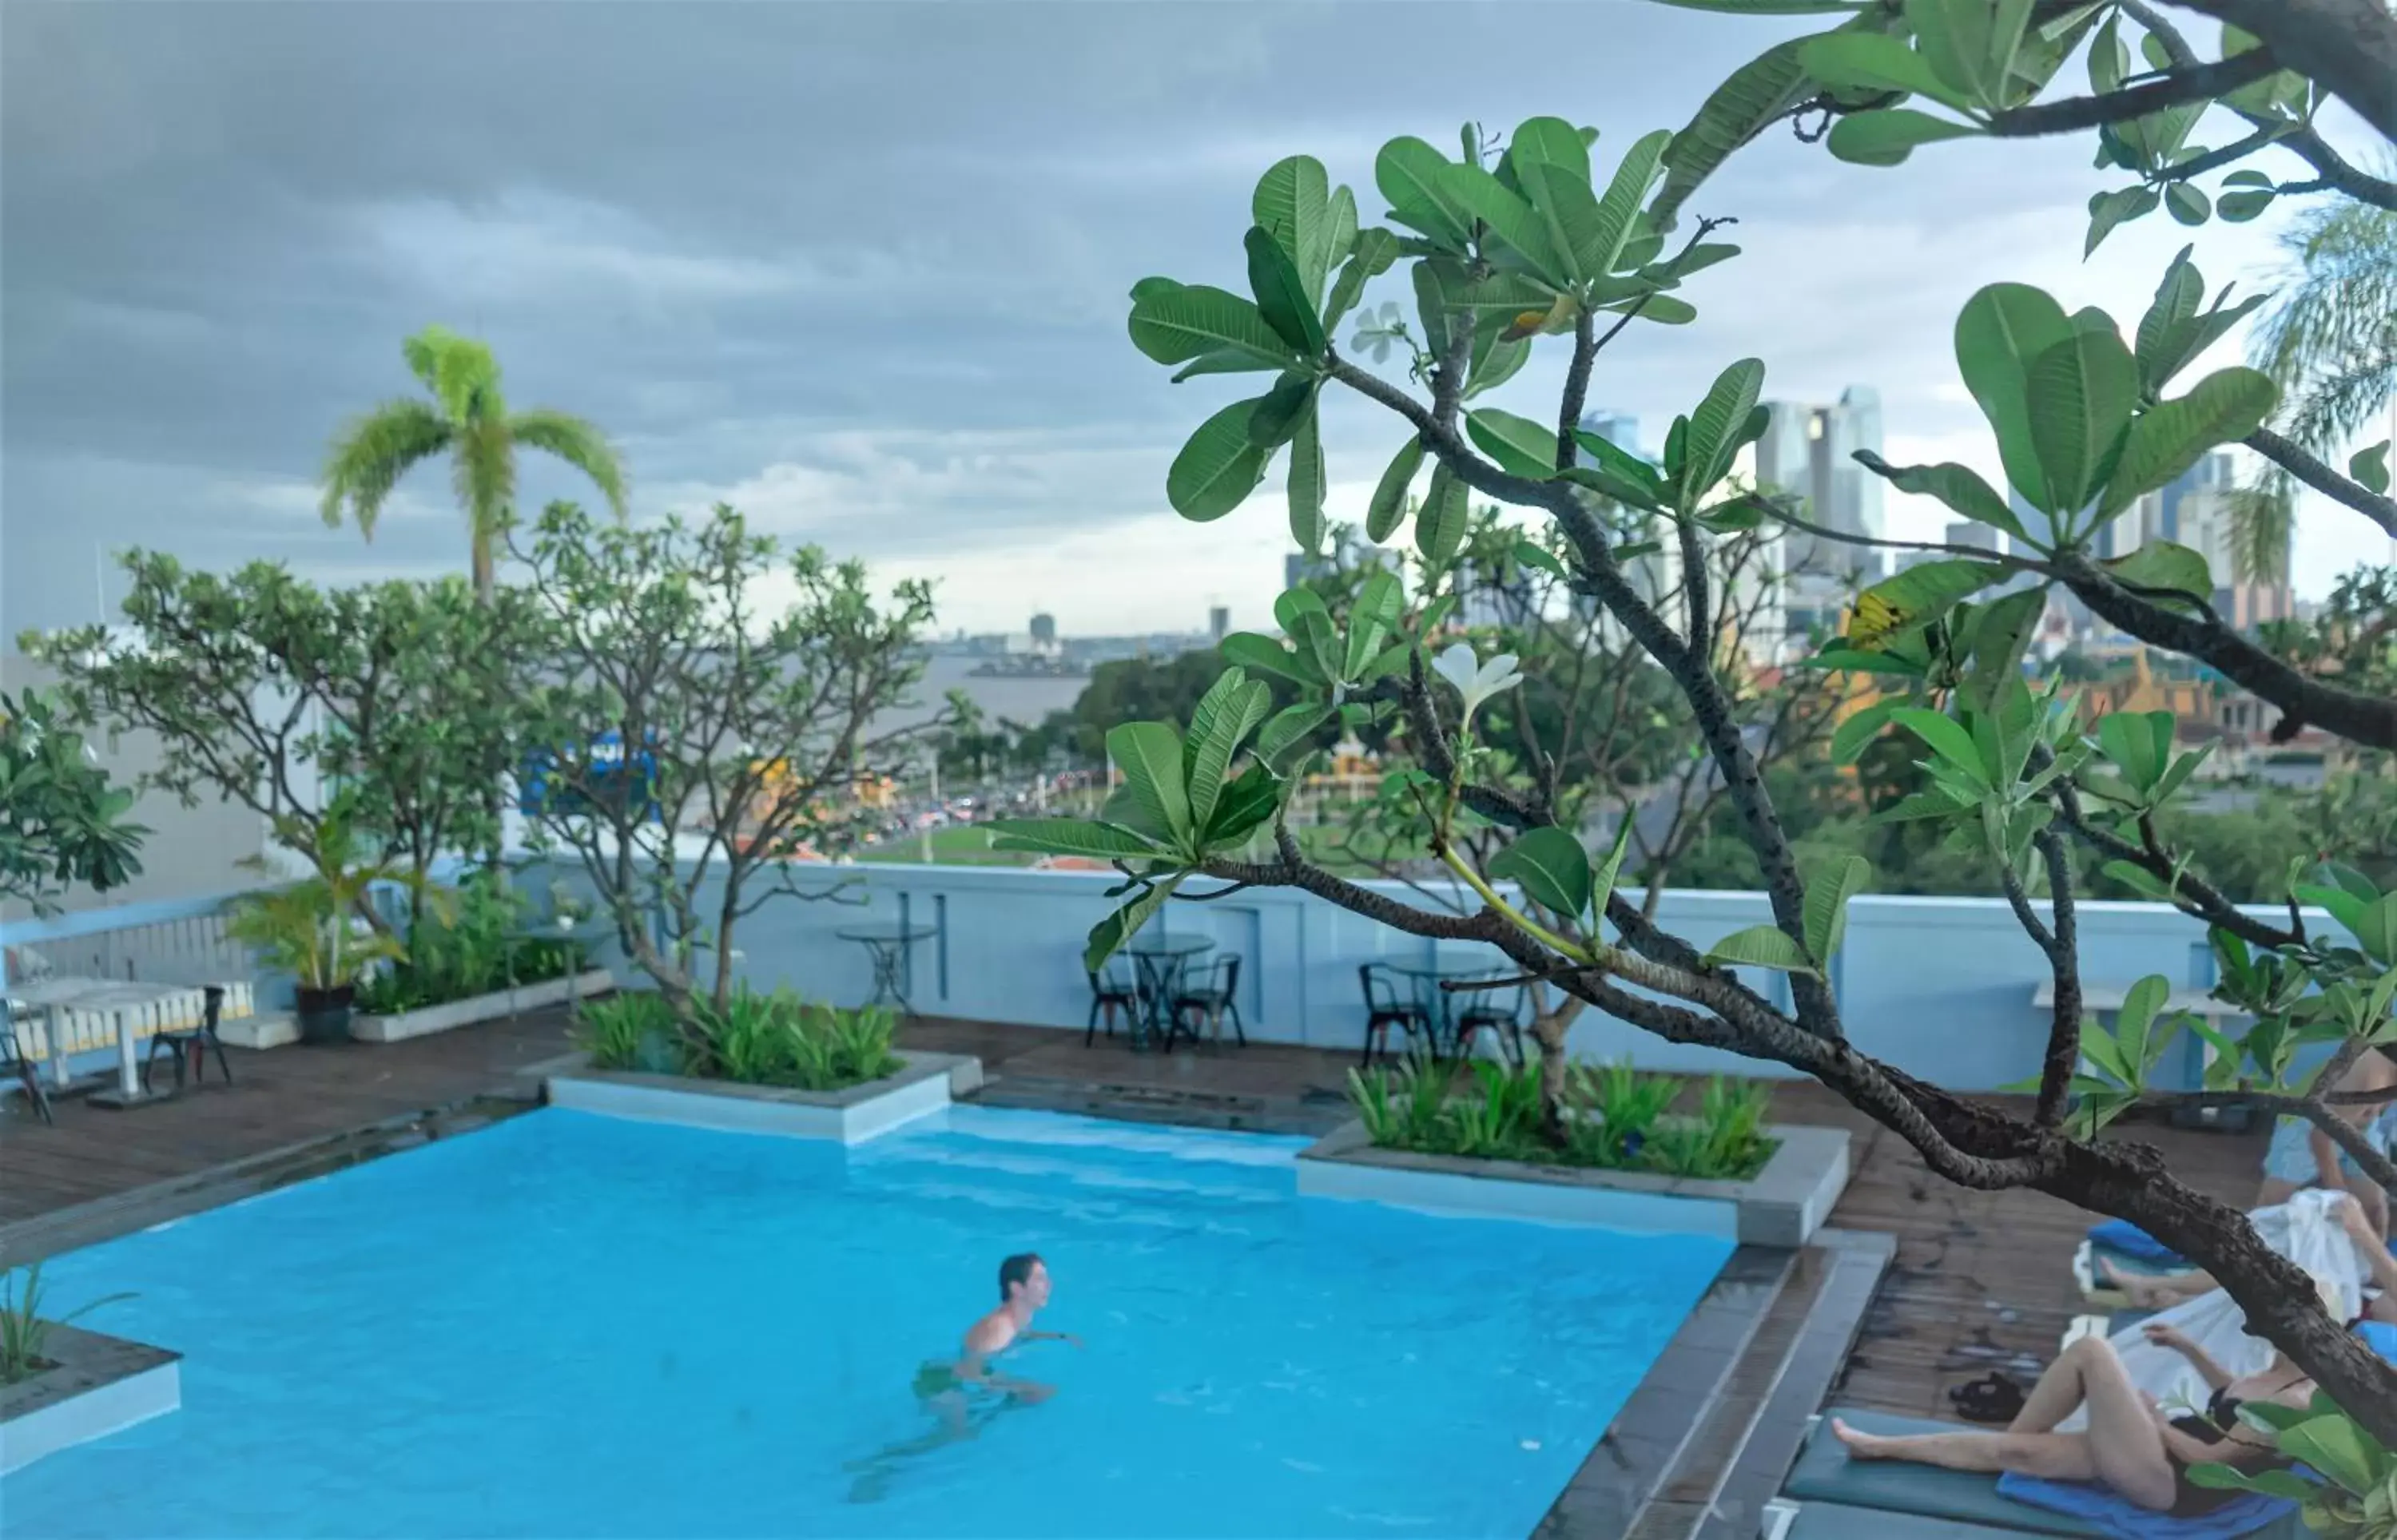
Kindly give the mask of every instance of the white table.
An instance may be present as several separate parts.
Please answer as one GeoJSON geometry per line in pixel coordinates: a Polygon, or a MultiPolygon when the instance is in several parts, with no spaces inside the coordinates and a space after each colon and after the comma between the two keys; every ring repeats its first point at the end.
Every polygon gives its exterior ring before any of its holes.
{"type": "Polygon", "coordinates": [[[106,1015],[113,1018],[117,1056],[117,1098],[128,1105],[143,1099],[127,1013],[187,992],[186,987],[77,976],[61,976],[7,987],[10,1001],[43,1009],[54,1074],[63,1080],[65,1054],[59,1032],[59,1012],[69,1009],[106,1015]]]}

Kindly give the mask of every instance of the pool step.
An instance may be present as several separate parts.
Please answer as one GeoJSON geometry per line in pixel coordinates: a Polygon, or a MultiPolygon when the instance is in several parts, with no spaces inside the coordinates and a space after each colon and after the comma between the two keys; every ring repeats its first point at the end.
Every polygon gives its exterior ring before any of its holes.
{"type": "Polygon", "coordinates": [[[1822,1406],[1855,1342],[1865,1313],[1895,1249],[1891,1236],[1826,1229],[1794,1258],[1781,1292],[1766,1309],[1652,1498],[1626,1533],[1626,1540],[1755,1540],[1804,1434],[1807,1420],[1822,1406]]]}

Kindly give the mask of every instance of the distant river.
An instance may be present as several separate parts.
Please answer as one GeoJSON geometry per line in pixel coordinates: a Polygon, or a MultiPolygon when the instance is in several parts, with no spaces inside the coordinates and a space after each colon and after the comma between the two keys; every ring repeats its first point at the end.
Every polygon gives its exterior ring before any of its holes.
{"type": "Polygon", "coordinates": [[[891,711],[877,721],[877,728],[885,731],[926,719],[937,711],[949,689],[962,689],[990,718],[1004,718],[1025,726],[1037,725],[1053,711],[1070,710],[1089,682],[1087,678],[1010,678],[974,677],[971,670],[983,660],[970,657],[937,656],[928,660],[925,676],[916,690],[917,704],[911,709],[891,711]]]}

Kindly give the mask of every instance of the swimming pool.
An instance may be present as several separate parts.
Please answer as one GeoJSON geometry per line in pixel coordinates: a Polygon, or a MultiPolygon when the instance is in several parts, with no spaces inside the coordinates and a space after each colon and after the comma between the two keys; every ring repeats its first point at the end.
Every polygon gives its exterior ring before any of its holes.
{"type": "Polygon", "coordinates": [[[1297,1199],[1292,1160],[1306,1140],[1157,1128],[1043,1113],[960,1109],[855,1149],[545,1110],[53,1260],[44,1283],[62,1308],[119,1288],[140,1293],[85,1324],[184,1351],[181,1412],[45,1460],[0,1482],[10,1535],[1104,1536],[1527,1535],[1730,1254],[1725,1241],[1433,1217],[1376,1205],[1297,1199]],[[910,1451],[936,1424],[911,1396],[914,1373],[996,1302],[998,1259],[1029,1249],[1048,1258],[1055,1294],[1038,1328],[1078,1334],[1085,1347],[1038,1343],[1010,1358],[1011,1372],[1058,1387],[1052,1401],[991,1416],[972,1440],[910,1451]]]}

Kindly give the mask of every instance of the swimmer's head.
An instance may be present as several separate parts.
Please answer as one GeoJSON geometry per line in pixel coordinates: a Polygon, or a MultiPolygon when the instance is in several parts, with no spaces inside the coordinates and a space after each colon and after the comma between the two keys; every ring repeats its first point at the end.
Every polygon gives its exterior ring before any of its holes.
{"type": "Polygon", "coordinates": [[[1048,1270],[1042,1258],[1037,1254],[1026,1253],[1009,1256],[1000,1265],[998,1279],[1002,1303],[1023,1302],[1035,1309],[1046,1305],[1051,1287],[1048,1270]]]}

